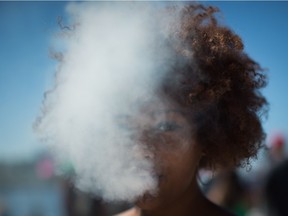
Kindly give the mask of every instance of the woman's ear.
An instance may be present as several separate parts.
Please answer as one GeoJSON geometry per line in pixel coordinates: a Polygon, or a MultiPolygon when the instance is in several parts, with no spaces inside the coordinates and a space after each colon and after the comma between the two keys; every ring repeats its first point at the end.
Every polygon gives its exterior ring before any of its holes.
{"type": "Polygon", "coordinates": [[[204,168],[208,168],[208,165],[207,154],[205,150],[206,149],[201,149],[201,154],[198,165],[198,169],[204,168]]]}

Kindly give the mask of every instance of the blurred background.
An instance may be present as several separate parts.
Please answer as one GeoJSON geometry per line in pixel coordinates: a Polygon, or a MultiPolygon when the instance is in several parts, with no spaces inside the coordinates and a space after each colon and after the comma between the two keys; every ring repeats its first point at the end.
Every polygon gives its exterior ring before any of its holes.
{"type": "MultiPolygon", "coordinates": [[[[40,111],[41,102],[43,98],[43,93],[52,86],[53,78],[58,63],[51,56],[60,31],[59,16],[65,21],[65,7],[70,2],[26,2],[0,1],[0,216],[76,216],[97,215],[101,216],[112,215],[129,207],[128,204],[119,203],[109,204],[74,189],[69,179],[73,177],[73,168],[67,164],[63,164],[61,168],[66,173],[66,177],[57,175],[57,169],[49,152],[39,141],[33,132],[32,125],[40,111]]],[[[287,109],[288,103],[287,97],[288,87],[288,60],[287,56],[288,46],[288,2],[272,2],[260,1],[252,2],[230,1],[218,2],[202,2],[219,7],[221,11],[221,20],[241,36],[244,42],[246,52],[268,71],[269,83],[263,92],[270,104],[269,118],[264,121],[264,128],[267,134],[266,147],[259,154],[258,159],[245,169],[227,170],[215,173],[204,171],[200,173],[200,183],[208,198],[241,216],[274,215],[288,215],[285,211],[285,193],[288,193],[285,181],[288,182],[287,149],[288,119],[287,109]]],[[[166,6],[164,2],[154,2],[158,7],[166,6]]]]}

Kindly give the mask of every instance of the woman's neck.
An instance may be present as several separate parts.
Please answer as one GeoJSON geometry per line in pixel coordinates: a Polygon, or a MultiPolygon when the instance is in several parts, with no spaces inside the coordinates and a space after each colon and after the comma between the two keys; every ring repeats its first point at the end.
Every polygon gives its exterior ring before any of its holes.
{"type": "Polygon", "coordinates": [[[173,202],[166,205],[167,206],[160,207],[156,209],[150,210],[136,209],[137,213],[137,215],[142,216],[172,216],[179,215],[183,216],[200,215],[201,212],[205,211],[205,206],[209,203],[204,196],[201,191],[195,179],[191,185],[183,195],[173,202]]]}
{"type": "Polygon", "coordinates": [[[200,189],[198,185],[195,180],[195,183],[184,193],[182,197],[179,198],[173,202],[159,208],[151,210],[147,210],[136,207],[130,210],[119,215],[120,216],[205,216],[209,215],[218,216],[236,216],[228,212],[222,208],[214,204],[207,199],[203,194],[200,189]]]}

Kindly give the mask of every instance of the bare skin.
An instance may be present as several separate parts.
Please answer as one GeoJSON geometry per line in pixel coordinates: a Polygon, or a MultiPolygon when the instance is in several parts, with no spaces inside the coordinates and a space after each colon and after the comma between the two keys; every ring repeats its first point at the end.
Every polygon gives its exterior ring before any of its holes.
{"type": "Polygon", "coordinates": [[[189,197],[183,197],[183,200],[177,200],[177,202],[173,203],[172,202],[170,206],[166,206],[161,209],[156,209],[148,211],[149,210],[144,210],[138,207],[137,206],[122,213],[116,216],[173,216],[212,216],[210,215],[217,216],[232,216],[234,215],[226,211],[220,207],[214,204],[205,198],[200,192],[198,195],[195,194],[194,202],[192,196],[188,198],[189,197]]]}
{"type": "Polygon", "coordinates": [[[193,126],[187,119],[187,112],[175,104],[171,104],[166,101],[160,103],[156,101],[143,109],[137,119],[133,120],[138,129],[141,129],[141,134],[137,137],[143,144],[146,150],[145,157],[152,158],[155,165],[155,172],[158,179],[158,190],[156,194],[146,193],[135,202],[135,207],[117,216],[198,216],[211,216],[232,216],[232,215],[206,199],[200,190],[196,180],[196,174],[198,170],[198,165],[201,158],[203,149],[195,140],[193,135],[194,131],[193,126]]]}

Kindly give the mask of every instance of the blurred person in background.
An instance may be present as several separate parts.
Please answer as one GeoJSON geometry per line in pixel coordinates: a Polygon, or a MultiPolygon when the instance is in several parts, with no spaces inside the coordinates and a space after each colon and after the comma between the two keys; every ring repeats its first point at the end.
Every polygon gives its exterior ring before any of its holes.
{"type": "MultiPolygon", "coordinates": [[[[246,177],[249,185],[249,191],[251,203],[251,207],[247,215],[248,216],[262,216],[267,214],[266,198],[267,192],[267,181],[271,181],[268,179],[271,178],[271,172],[274,172],[275,167],[276,168],[286,160],[286,151],[285,153],[286,144],[285,137],[283,133],[277,133],[271,134],[265,149],[264,148],[263,155],[262,160],[257,163],[261,163],[257,170],[253,174],[249,176],[249,172],[246,177]]],[[[270,216],[272,212],[268,211],[268,216],[270,216]]]]}
{"type": "Polygon", "coordinates": [[[265,187],[264,193],[267,204],[268,209],[267,210],[269,216],[287,216],[288,214],[288,160],[283,161],[280,163],[269,173],[265,187]]]}
{"type": "Polygon", "coordinates": [[[245,216],[249,210],[251,206],[248,188],[247,184],[242,180],[236,170],[232,169],[233,170],[225,170],[221,171],[215,175],[208,187],[206,194],[207,197],[213,202],[228,209],[233,212],[238,216],[245,216]]]}
{"type": "Polygon", "coordinates": [[[281,133],[277,133],[272,136],[270,147],[268,153],[268,157],[270,164],[272,167],[284,161],[286,157],[286,151],[285,153],[286,144],[284,135],[281,133]]]}
{"type": "Polygon", "coordinates": [[[0,216],[11,216],[11,213],[10,215],[8,207],[5,202],[5,201],[0,199],[0,216]]]}

